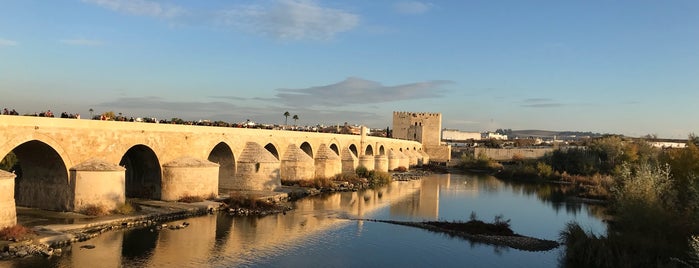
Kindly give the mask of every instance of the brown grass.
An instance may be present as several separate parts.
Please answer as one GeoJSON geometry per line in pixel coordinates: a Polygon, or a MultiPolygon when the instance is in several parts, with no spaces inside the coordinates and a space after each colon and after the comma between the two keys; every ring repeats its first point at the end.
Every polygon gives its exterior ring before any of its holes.
{"type": "Polygon", "coordinates": [[[231,193],[230,197],[222,201],[230,207],[235,208],[259,209],[263,210],[268,209],[274,209],[277,207],[275,204],[261,200],[256,199],[250,196],[241,195],[239,194],[235,194],[231,193]]]}
{"type": "Polygon", "coordinates": [[[204,200],[204,198],[200,196],[188,195],[184,195],[178,199],[178,202],[186,203],[190,203],[203,202],[204,200]]]}
{"type": "Polygon", "coordinates": [[[80,213],[89,216],[103,216],[108,214],[108,212],[103,206],[97,205],[87,205],[80,210],[80,213]]]}
{"type": "Polygon", "coordinates": [[[13,226],[7,227],[0,229],[0,240],[12,241],[16,241],[23,240],[34,234],[32,230],[24,226],[18,224],[13,226]]]}

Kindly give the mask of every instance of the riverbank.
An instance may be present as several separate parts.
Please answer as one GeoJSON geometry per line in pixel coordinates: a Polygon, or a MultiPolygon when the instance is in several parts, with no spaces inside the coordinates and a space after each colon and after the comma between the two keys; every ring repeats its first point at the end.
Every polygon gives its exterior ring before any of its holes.
{"type": "MultiPolygon", "coordinates": [[[[366,179],[357,182],[337,181],[333,183],[331,187],[316,188],[312,187],[283,186],[280,192],[264,191],[237,191],[223,194],[217,199],[191,203],[136,199],[129,199],[128,203],[140,209],[128,215],[116,214],[101,216],[88,216],[72,212],[55,212],[24,208],[18,208],[20,215],[18,223],[31,228],[32,234],[19,241],[0,241],[0,260],[31,256],[43,256],[48,257],[61,255],[64,248],[75,242],[88,240],[108,231],[130,228],[149,227],[156,229],[166,228],[175,230],[189,227],[187,223],[169,226],[163,226],[163,222],[167,222],[221,211],[233,216],[264,216],[273,214],[284,213],[292,209],[290,202],[306,197],[329,192],[357,191],[373,187],[366,179]]],[[[428,171],[414,170],[412,171],[391,173],[391,181],[417,180],[430,173],[428,171]]]]}

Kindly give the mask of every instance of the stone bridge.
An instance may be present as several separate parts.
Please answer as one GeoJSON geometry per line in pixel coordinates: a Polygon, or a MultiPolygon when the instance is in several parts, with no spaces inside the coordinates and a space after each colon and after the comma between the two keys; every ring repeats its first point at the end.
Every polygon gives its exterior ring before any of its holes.
{"type": "Polygon", "coordinates": [[[145,123],[66,119],[0,115],[0,158],[14,152],[20,167],[11,173],[0,170],[0,227],[16,224],[16,205],[58,211],[79,211],[90,206],[100,206],[106,209],[113,209],[125,203],[127,197],[175,201],[185,196],[211,197],[234,190],[279,190],[282,180],[303,180],[321,177],[331,177],[344,172],[354,172],[358,166],[385,171],[429,162],[429,158],[419,142],[368,136],[363,128],[362,135],[350,135],[274,130],[194,126],[145,123]]]}

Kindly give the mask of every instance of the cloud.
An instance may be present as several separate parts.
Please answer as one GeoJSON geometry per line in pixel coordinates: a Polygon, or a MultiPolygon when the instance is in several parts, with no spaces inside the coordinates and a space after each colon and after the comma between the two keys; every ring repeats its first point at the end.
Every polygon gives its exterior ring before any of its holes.
{"type": "Polygon", "coordinates": [[[325,125],[343,124],[344,122],[364,124],[383,127],[390,118],[390,114],[378,114],[366,111],[344,110],[314,109],[307,107],[299,107],[293,108],[270,105],[264,106],[240,106],[225,102],[176,101],[168,100],[159,97],[145,96],[143,97],[132,97],[120,98],[94,105],[95,111],[112,111],[120,113],[127,117],[152,117],[168,119],[175,117],[187,120],[196,120],[200,119],[219,120],[230,122],[241,122],[247,119],[260,123],[275,124],[282,124],[284,120],[283,111],[289,111],[300,116],[299,125],[306,125],[327,124],[325,125]]]}
{"type": "Polygon", "coordinates": [[[311,0],[276,0],[265,4],[241,6],[219,12],[218,17],[222,24],[240,30],[284,40],[302,40],[306,39],[317,40],[323,40],[332,39],[336,34],[351,30],[358,25],[360,19],[358,15],[345,11],[321,6],[311,0]]]}
{"type": "Polygon", "coordinates": [[[20,44],[17,42],[12,40],[2,39],[0,37],[0,47],[13,46],[17,46],[20,44]]]}
{"type": "Polygon", "coordinates": [[[403,1],[395,3],[393,7],[395,12],[402,14],[406,14],[410,15],[417,14],[422,14],[427,12],[434,6],[430,3],[425,3],[417,1],[403,1]]]}
{"type": "Polygon", "coordinates": [[[454,82],[448,81],[428,81],[392,86],[385,86],[377,82],[355,77],[351,77],[339,82],[331,85],[319,86],[301,89],[277,89],[276,99],[271,99],[290,106],[299,107],[324,106],[328,107],[341,106],[355,104],[364,104],[390,102],[394,101],[440,97],[444,91],[441,87],[454,82]]]}
{"type": "Polygon", "coordinates": [[[247,100],[248,98],[239,97],[235,96],[209,96],[209,98],[216,99],[220,99],[237,100],[247,100]]]}
{"type": "Polygon", "coordinates": [[[155,110],[179,112],[183,114],[186,112],[200,113],[205,112],[217,112],[234,109],[238,108],[232,104],[224,102],[178,102],[168,101],[158,97],[127,97],[117,99],[117,100],[105,102],[98,104],[98,106],[113,108],[140,110],[155,110]]]}
{"type": "Polygon", "coordinates": [[[173,18],[185,14],[186,10],[182,7],[171,5],[164,5],[155,1],[143,0],[82,0],[83,2],[93,4],[122,13],[140,16],[145,16],[159,18],[173,18]]]}
{"type": "Polygon", "coordinates": [[[80,46],[99,46],[103,44],[103,42],[98,40],[93,40],[81,38],[76,38],[78,39],[65,39],[59,40],[60,43],[69,45],[80,46]]]}
{"type": "Polygon", "coordinates": [[[532,108],[545,108],[560,107],[564,105],[561,103],[555,102],[554,100],[547,98],[529,98],[531,99],[526,99],[522,102],[521,106],[523,107],[532,108]]]}

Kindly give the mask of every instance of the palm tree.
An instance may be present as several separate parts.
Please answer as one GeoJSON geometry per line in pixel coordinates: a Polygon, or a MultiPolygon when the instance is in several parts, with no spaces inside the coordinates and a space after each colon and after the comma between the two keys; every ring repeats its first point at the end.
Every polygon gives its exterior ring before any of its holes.
{"type": "Polygon", "coordinates": [[[290,113],[287,111],[283,114],[285,118],[285,125],[287,125],[287,122],[289,115],[290,117],[290,113]]]}
{"type": "Polygon", "coordinates": [[[295,115],[291,118],[293,119],[295,124],[293,125],[296,126],[296,122],[299,118],[299,116],[297,115],[295,115]]]}

